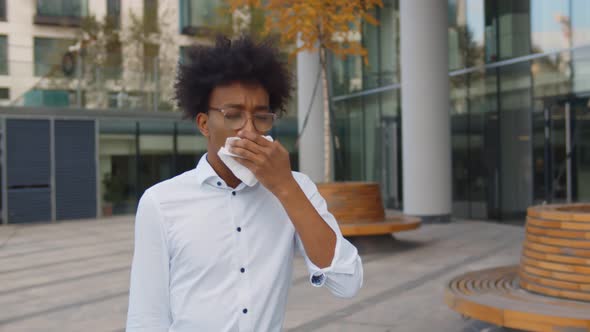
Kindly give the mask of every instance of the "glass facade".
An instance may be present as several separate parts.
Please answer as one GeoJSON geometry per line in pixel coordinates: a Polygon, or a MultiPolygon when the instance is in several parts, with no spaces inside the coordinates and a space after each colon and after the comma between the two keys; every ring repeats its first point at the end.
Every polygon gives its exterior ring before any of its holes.
{"type": "MultiPolygon", "coordinates": [[[[98,152],[99,166],[99,183],[102,195],[100,203],[103,215],[134,214],[139,199],[145,190],[155,184],[194,168],[199,160],[207,152],[207,139],[201,135],[192,121],[165,120],[153,120],[143,119],[138,121],[121,119],[105,119],[99,121],[99,148],[98,152]]],[[[289,152],[293,169],[297,170],[298,159],[294,146],[296,137],[297,123],[296,118],[287,117],[280,120],[271,133],[274,138],[280,140],[289,152]]]]}
{"type": "Polygon", "coordinates": [[[101,203],[103,214],[127,214],[134,213],[138,200],[146,189],[157,183],[194,168],[198,159],[206,152],[206,139],[195,129],[193,124],[189,122],[157,120],[149,120],[135,121],[118,119],[116,120],[100,120],[99,125],[99,158],[100,180],[102,197],[101,203]]]}
{"type": "MultiPolygon", "coordinates": [[[[521,220],[528,206],[545,202],[564,202],[569,198],[574,201],[590,199],[589,143],[590,133],[590,3],[583,0],[448,0],[449,86],[452,150],[453,214],[457,217],[502,220],[521,220]],[[566,141],[571,141],[569,164],[566,141]]],[[[380,182],[387,208],[400,208],[404,205],[401,193],[401,113],[399,75],[399,13],[397,1],[385,1],[384,6],[374,13],[381,22],[378,27],[366,26],[362,32],[362,42],[369,52],[369,63],[366,67],[358,58],[331,58],[331,86],[336,134],[342,142],[336,152],[336,179],[374,181],[380,182]]]]}

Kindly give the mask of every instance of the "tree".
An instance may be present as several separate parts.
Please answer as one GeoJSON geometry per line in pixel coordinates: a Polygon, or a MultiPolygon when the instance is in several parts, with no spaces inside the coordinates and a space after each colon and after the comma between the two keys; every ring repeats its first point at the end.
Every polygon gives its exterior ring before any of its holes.
{"type": "MultiPolygon", "coordinates": [[[[53,54],[49,55],[57,58],[48,72],[31,88],[53,88],[84,91],[86,95],[86,107],[104,108],[108,106],[108,91],[121,91],[123,96],[130,92],[140,96],[139,107],[172,110],[171,98],[177,55],[176,42],[174,38],[173,13],[169,8],[163,7],[149,11],[153,14],[149,17],[130,11],[124,24],[120,26],[110,17],[99,18],[92,15],[83,18],[80,26],[75,35],[75,39],[69,42],[73,45],[66,54],[53,54]],[[74,68],[65,72],[62,57],[68,61],[68,66],[74,68]]],[[[126,102],[124,97],[121,101],[126,102]]]]}
{"type": "Polygon", "coordinates": [[[300,52],[319,52],[321,73],[321,79],[323,83],[324,137],[324,181],[329,183],[332,179],[331,168],[332,143],[331,139],[330,100],[327,75],[327,51],[339,57],[354,56],[362,56],[366,65],[368,63],[367,51],[362,45],[360,40],[362,23],[366,22],[377,26],[378,22],[371,14],[372,9],[383,6],[382,0],[308,0],[304,1],[290,0],[227,0],[232,11],[241,11],[257,9],[263,10],[265,20],[263,33],[278,36],[282,44],[292,47],[291,57],[300,52]]]}

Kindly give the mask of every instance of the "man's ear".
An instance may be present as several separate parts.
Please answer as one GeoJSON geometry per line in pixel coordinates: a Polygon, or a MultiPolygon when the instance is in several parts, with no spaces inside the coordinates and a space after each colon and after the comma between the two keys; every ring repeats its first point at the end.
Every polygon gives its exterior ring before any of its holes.
{"type": "Polygon", "coordinates": [[[208,114],[204,113],[198,113],[195,120],[196,122],[197,127],[204,137],[209,137],[208,118],[208,114]]]}

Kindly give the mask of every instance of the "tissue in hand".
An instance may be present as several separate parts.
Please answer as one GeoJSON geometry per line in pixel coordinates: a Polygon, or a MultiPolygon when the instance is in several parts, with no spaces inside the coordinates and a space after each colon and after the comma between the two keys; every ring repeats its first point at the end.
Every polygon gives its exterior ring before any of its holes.
{"type": "MultiPolygon", "coordinates": [[[[246,185],[251,187],[255,185],[258,181],[254,175],[249,169],[238,162],[233,158],[243,158],[239,156],[230,152],[230,142],[241,139],[238,137],[228,137],[225,142],[225,146],[220,148],[218,155],[220,158],[236,177],[242,181],[246,185]]],[[[262,136],[266,139],[271,142],[273,141],[272,136],[262,136]]]]}

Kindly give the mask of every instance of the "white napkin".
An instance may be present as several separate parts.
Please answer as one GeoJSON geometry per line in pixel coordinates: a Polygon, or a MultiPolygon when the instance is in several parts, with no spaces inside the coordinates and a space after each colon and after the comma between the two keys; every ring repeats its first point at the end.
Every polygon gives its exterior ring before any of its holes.
{"type": "MultiPolygon", "coordinates": [[[[230,152],[230,142],[241,139],[238,137],[228,137],[226,140],[225,146],[220,148],[218,155],[220,158],[238,179],[239,179],[246,185],[251,187],[255,185],[258,181],[254,175],[249,169],[238,162],[233,158],[243,158],[239,156],[230,152]]],[[[262,136],[270,142],[274,142],[271,136],[262,136]]]]}

